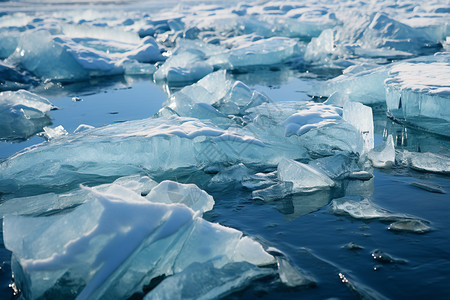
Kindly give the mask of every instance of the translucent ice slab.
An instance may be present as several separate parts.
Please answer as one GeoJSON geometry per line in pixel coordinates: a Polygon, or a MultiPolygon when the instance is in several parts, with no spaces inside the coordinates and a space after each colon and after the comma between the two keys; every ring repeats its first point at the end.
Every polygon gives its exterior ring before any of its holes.
{"type": "MultiPolygon", "coordinates": [[[[47,217],[5,216],[3,228],[5,247],[13,252],[12,267],[16,285],[27,299],[33,299],[55,295],[64,295],[81,299],[125,299],[138,292],[154,278],[184,272],[193,263],[210,263],[217,269],[229,263],[245,262],[255,265],[265,265],[274,263],[273,257],[265,252],[260,244],[243,235],[239,231],[205,221],[184,205],[153,203],[125,188],[116,187],[113,193],[104,193],[87,189],[88,201],[74,210],[65,214],[47,217]]],[[[249,269],[257,272],[252,265],[249,269]]]]}
{"type": "Polygon", "coordinates": [[[54,106],[46,99],[30,92],[24,90],[20,90],[16,92],[0,92],[0,140],[22,140],[27,138],[38,132],[42,131],[44,126],[49,125],[50,121],[49,112],[54,106]]]}

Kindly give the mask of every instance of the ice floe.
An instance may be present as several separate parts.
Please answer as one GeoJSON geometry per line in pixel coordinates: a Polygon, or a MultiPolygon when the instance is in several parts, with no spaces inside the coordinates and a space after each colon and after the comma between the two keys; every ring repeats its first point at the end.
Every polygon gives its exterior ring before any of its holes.
{"type": "Polygon", "coordinates": [[[27,138],[38,132],[42,131],[43,127],[50,124],[51,122],[49,114],[50,110],[54,108],[50,101],[33,93],[24,90],[20,90],[15,92],[10,91],[0,92],[0,112],[1,116],[0,121],[0,140],[22,140],[27,138]]]}

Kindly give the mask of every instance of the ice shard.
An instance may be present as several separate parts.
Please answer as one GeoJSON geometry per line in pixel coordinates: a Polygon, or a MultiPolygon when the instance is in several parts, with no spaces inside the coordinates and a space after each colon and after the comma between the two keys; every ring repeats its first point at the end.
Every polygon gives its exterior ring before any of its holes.
{"type": "Polygon", "coordinates": [[[395,148],[392,135],[389,135],[385,143],[378,146],[373,149],[368,153],[368,157],[372,162],[373,166],[379,168],[388,168],[395,164],[395,148]]]}
{"type": "Polygon", "coordinates": [[[320,171],[308,165],[292,160],[282,159],[278,165],[278,176],[281,181],[288,181],[293,183],[293,192],[307,192],[319,190],[324,189],[329,189],[335,185],[334,181],[332,180],[326,175],[320,171]]]}
{"type": "Polygon", "coordinates": [[[366,106],[360,103],[354,102],[345,102],[343,110],[343,118],[357,129],[361,134],[363,142],[363,152],[367,152],[371,150],[374,146],[374,133],[373,116],[371,107],[366,106]]]}

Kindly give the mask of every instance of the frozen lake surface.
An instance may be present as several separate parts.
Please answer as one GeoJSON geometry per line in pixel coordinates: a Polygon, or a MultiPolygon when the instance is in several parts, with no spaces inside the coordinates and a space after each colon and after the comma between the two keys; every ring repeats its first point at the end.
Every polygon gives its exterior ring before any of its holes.
{"type": "Polygon", "coordinates": [[[450,108],[450,9],[447,1],[350,1],[323,3],[319,1],[258,1],[251,3],[212,1],[170,1],[163,4],[152,1],[61,1],[4,1],[0,7],[0,194],[1,240],[0,299],[95,299],[318,299],[332,298],[343,299],[449,299],[450,272],[450,108]]]}

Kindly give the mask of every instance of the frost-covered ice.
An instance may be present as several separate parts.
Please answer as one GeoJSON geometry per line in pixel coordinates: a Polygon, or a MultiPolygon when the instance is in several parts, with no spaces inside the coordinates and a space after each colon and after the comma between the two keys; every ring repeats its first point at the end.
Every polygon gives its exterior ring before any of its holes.
{"type": "Polygon", "coordinates": [[[64,128],[63,126],[59,125],[59,126],[52,128],[47,126],[43,128],[45,130],[41,133],[38,133],[42,136],[48,140],[60,137],[68,134],[68,133],[64,128]]]}
{"type": "Polygon", "coordinates": [[[49,113],[53,106],[48,100],[33,93],[24,90],[20,90],[15,92],[8,91],[0,92],[0,140],[19,140],[28,138],[34,134],[43,130],[43,127],[51,123],[49,113]]]}
{"type": "MultiPolygon", "coordinates": [[[[66,214],[47,217],[39,217],[5,216],[3,226],[5,246],[13,252],[12,265],[16,285],[27,299],[34,299],[55,293],[60,295],[65,294],[83,299],[97,299],[106,297],[112,299],[121,299],[129,297],[136,292],[141,292],[144,285],[150,282],[151,278],[183,272],[193,263],[209,263],[217,269],[230,263],[246,262],[255,265],[265,265],[274,263],[273,257],[264,251],[261,245],[236,230],[208,222],[195,215],[193,210],[183,205],[154,203],[125,188],[116,187],[115,194],[103,193],[91,189],[86,191],[90,198],[86,203],[66,214]],[[70,290],[61,282],[72,281],[70,290]],[[78,224],[75,231],[72,224],[78,224]]],[[[244,268],[257,273],[264,273],[250,266],[244,268]]]]}

